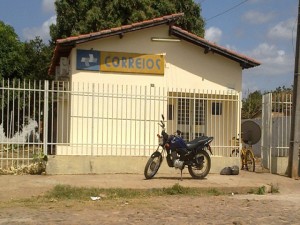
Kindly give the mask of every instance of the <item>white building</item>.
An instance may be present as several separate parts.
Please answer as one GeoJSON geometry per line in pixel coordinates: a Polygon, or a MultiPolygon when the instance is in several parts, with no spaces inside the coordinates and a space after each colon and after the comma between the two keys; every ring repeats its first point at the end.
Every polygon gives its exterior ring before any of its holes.
{"type": "Polygon", "coordinates": [[[184,15],[180,13],[101,31],[57,40],[56,46],[49,73],[55,75],[58,80],[70,80],[70,92],[66,92],[66,97],[59,99],[57,110],[56,155],[62,155],[115,156],[119,155],[138,156],[147,156],[156,149],[156,134],[160,131],[157,123],[160,119],[161,114],[165,115],[167,122],[167,129],[169,133],[178,129],[184,132],[185,139],[192,139],[200,135],[214,136],[213,148],[216,156],[228,157],[233,146],[231,139],[240,134],[240,119],[242,80],[242,70],[260,65],[255,60],[217,45],[184,30],[173,24],[184,15]]]}

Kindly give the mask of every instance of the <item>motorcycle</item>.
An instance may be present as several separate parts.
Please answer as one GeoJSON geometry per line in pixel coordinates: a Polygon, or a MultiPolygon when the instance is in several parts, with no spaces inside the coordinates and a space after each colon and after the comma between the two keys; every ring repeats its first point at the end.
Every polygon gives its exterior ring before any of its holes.
{"type": "Polygon", "coordinates": [[[159,124],[162,129],[161,135],[157,134],[159,140],[159,144],[156,150],[150,157],[147,162],[145,166],[144,173],[145,178],[150,179],[154,177],[158,171],[160,167],[163,160],[163,156],[166,156],[167,163],[169,167],[173,167],[177,168],[181,170],[181,180],[182,178],[182,171],[187,165],[190,176],[195,179],[202,179],[206,177],[210,170],[211,166],[211,159],[208,153],[212,154],[210,144],[213,140],[213,137],[202,136],[195,139],[187,143],[183,140],[181,136],[181,132],[177,130],[174,135],[168,135],[165,130],[164,117],[162,114],[162,119],[159,124]]]}

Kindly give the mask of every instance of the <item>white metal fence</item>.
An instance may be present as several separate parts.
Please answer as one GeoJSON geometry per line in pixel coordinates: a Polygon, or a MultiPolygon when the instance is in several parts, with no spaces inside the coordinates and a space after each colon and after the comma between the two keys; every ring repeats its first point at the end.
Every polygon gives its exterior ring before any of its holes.
{"type": "Polygon", "coordinates": [[[157,139],[156,134],[161,132],[158,122],[162,119],[160,114],[164,114],[168,132],[173,133],[178,129],[182,131],[186,141],[191,140],[201,135],[213,136],[214,140],[212,144],[214,154],[218,156],[229,156],[232,149],[236,148],[237,143],[232,141],[240,132],[240,94],[232,90],[224,91],[215,91],[172,89],[164,87],[144,86],[130,86],[102,84],[89,84],[52,81],[18,81],[2,80],[0,86],[0,169],[13,165],[18,166],[30,163],[34,155],[42,151],[45,154],[70,155],[113,155],[144,156],[149,155],[157,148],[157,139]]]}
{"type": "Polygon", "coordinates": [[[271,164],[272,162],[272,157],[287,157],[289,153],[290,133],[292,106],[292,95],[285,93],[268,93],[263,96],[262,113],[262,147],[261,151],[262,151],[263,166],[266,168],[272,168],[271,164]]]}

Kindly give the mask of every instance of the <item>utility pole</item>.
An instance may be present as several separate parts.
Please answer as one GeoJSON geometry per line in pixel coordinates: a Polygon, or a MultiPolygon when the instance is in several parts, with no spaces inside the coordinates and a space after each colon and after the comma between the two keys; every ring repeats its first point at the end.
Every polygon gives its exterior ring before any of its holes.
{"type": "Polygon", "coordinates": [[[299,153],[300,131],[300,77],[300,61],[299,57],[300,53],[299,43],[300,35],[300,0],[299,0],[298,7],[298,14],[297,29],[296,46],[295,61],[294,78],[293,93],[292,116],[291,121],[290,146],[289,150],[288,171],[288,176],[292,178],[298,178],[299,176],[299,153]]]}

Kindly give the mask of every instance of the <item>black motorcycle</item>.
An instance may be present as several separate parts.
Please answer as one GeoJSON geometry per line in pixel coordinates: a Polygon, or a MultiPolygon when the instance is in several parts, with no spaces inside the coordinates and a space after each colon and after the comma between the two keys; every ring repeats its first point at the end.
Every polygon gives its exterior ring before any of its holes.
{"type": "Polygon", "coordinates": [[[173,167],[177,168],[181,170],[181,179],[182,177],[182,170],[187,166],[190,174],[193,178],[198,179],[202,179],[207,176],[210,170],[211,166],[211,160],[210,156],[208,152],[212,153],[210,145],[214,137],[201,136],[187,143],[181,138],[181,133],[178,129],[174,135],[168,135],[165,131],[164,117],[162,114],[162,120],[159,124],[162,129],[161,135],[157,134],[159,141],[159,145],[156,151],[152,154],[147,163],[144,170],[145,179],[149,179],[153,178],[159,169],[165,155],[169,167],[173,167]]]}

